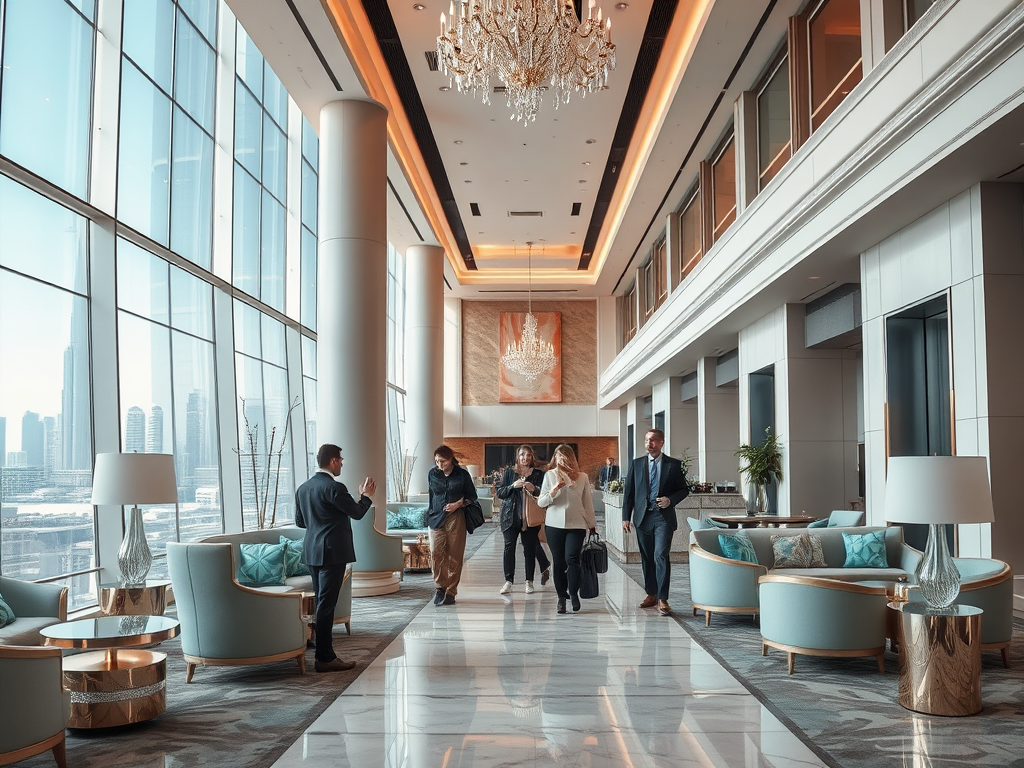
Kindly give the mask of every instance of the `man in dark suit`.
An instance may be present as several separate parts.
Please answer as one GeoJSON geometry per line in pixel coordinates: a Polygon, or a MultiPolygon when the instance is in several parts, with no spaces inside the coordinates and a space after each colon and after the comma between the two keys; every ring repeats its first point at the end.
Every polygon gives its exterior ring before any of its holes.
{"type": "Polygon", "coordinates": [[[671,567],[669,558],[673,534],[678,526],[675,506],[688,495],[688,487],[681,462],[662,453],[665,438],[662,430],[652,429],[645,434],[645,444],[648,455],[634,460],[630,466],[625,482],[622,512],[624,530],[628,533],[631,529],[631,518],[635,524],[647,597],[639,604],[642,609],[656,606],[662,615],[670,615],[671,611],[668,600],[671,567]]]}
{"type": "Polygon", "coordinates": [[[615,463],[614,457],[607,457],[606,464],[601,467],[599,471],[598,483],[597,488],[603,490],[607,488],[607,484],[611,481],[619,478],[619,468],[615,463]]]}
{"type": "Polygon", "coordinates": [[[367,477],[359,487],[360,499],[355,501],[344,484],[335,480],[340,474],[343,462],[340,446],[323,444],[317,454],[319,470],[295,490],[295,524],[306,529],[303,548],[303,560],[310,570],[316,601],[315,668],[317,672],[345,671],[354,667],[356,663],[339,659],[334,652],[332,635],[335,612],[347,565],[356,561],[350,519],[361,520],[371,505],[375,486],[374,479],[367,477]]]}

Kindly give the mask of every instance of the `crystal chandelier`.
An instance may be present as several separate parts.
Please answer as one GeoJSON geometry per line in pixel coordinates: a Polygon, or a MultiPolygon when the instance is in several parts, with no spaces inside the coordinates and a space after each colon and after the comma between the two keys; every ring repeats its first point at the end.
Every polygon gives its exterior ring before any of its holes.
{"type": "Polygon", "coordinates": [[[492,78],[500,80],[506,87],[507,104],[514,111],[510,117],[527,124],[535,119],[545,90],[553,89],[555,106],[568,102],[573,91],[585,95],[606,86],[609,71],[615,67],[615,47],[611,40],[611,19],[604,19],[601,8],[593,18],[596,0],[589,0],[587,16],[581,22],[576,15],[573,0],[460,0],[457,15],[455,0],[450,5],[450,28],[444,13],[441,14],[441,33],[437,41],[440,68],[452,81],[460,93],[472,92],[488,105],[492,78]]]}
{"type": "Polygon", "coordinates": [[[506,351],[501,360],[505,368],[522,376],[532,383],[541,375],[552,369],[557,361],[551,342],[542,343],[538,336],[538,321],[532,313],[532,242],[528,242],[528,312],[525,320],[521,339],[518,344],[514,342],[508,345],[506,351]]]}

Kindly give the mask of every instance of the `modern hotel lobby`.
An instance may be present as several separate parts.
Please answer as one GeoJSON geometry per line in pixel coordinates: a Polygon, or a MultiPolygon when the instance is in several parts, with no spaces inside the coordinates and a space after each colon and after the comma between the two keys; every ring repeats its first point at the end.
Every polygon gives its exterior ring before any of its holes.
{"type": "Polygon", "coordinates": [[[1024,766],[1024,0],[0,0],[0,763],[27,767],[1024,766]],[[351,495],[327,545],[309,514],[318,482],[332,499],[351,495]],[[563,583],[576,584],[576,548],[586,536],[581,607],[563,583]]]}

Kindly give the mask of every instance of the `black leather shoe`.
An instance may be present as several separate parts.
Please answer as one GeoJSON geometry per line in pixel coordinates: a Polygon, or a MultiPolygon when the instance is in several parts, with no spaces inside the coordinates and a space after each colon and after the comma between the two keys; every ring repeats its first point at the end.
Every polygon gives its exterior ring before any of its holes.
{"type": "Polygon", "coordinates": [[[581,604],[580,599],[578,595],[571,596],[571,601],[572,607],[574,612],[579,612],[581,609],[581,604]]]}
{"type": "Polygon", "coordinates": [[[446,594],[441,604],[443,606],[448,606],[455,605],[456,601],[455,595],[450,594],[446,594]]]}
{"type": "Polygon", "coordinates": [[[550,578],[550,566],[542,571],[540,581],[541,585],[543,586],[547,584],[550,578]]]}
{"type": "Polygon", "coordinates": [[[314,667],[316,672],[321,673],[343,671],[351,670],[356,666],[355,662],[347,661],[342,661],[339,657],[327,662],[315,662],[314,667]]]}
{"type": "Polygon", "coordinates": [[[436,606],[440,606],[444,600],[446,595],[446,588],[437,588],[434,595],[433,604],[436,606]]]}
{"type": "Polygon", "coordinates": [[[560,600],[557,602],[556,613],[559,614],[566,614],[566,605],[564,600],[560,600]]]}

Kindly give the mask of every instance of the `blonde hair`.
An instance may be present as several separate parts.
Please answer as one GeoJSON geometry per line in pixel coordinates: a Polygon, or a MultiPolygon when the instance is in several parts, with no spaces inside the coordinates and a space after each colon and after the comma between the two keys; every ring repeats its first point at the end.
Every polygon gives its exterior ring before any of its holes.
{"type": "Polygon", "coordinates": [[[552,464],[558,475],[560,481],[564,481],[568,484],[575,483],[581,473],[576,457],[571,447],[566,444],[561,444],[557,446],[552,455],[552,464]]]}

